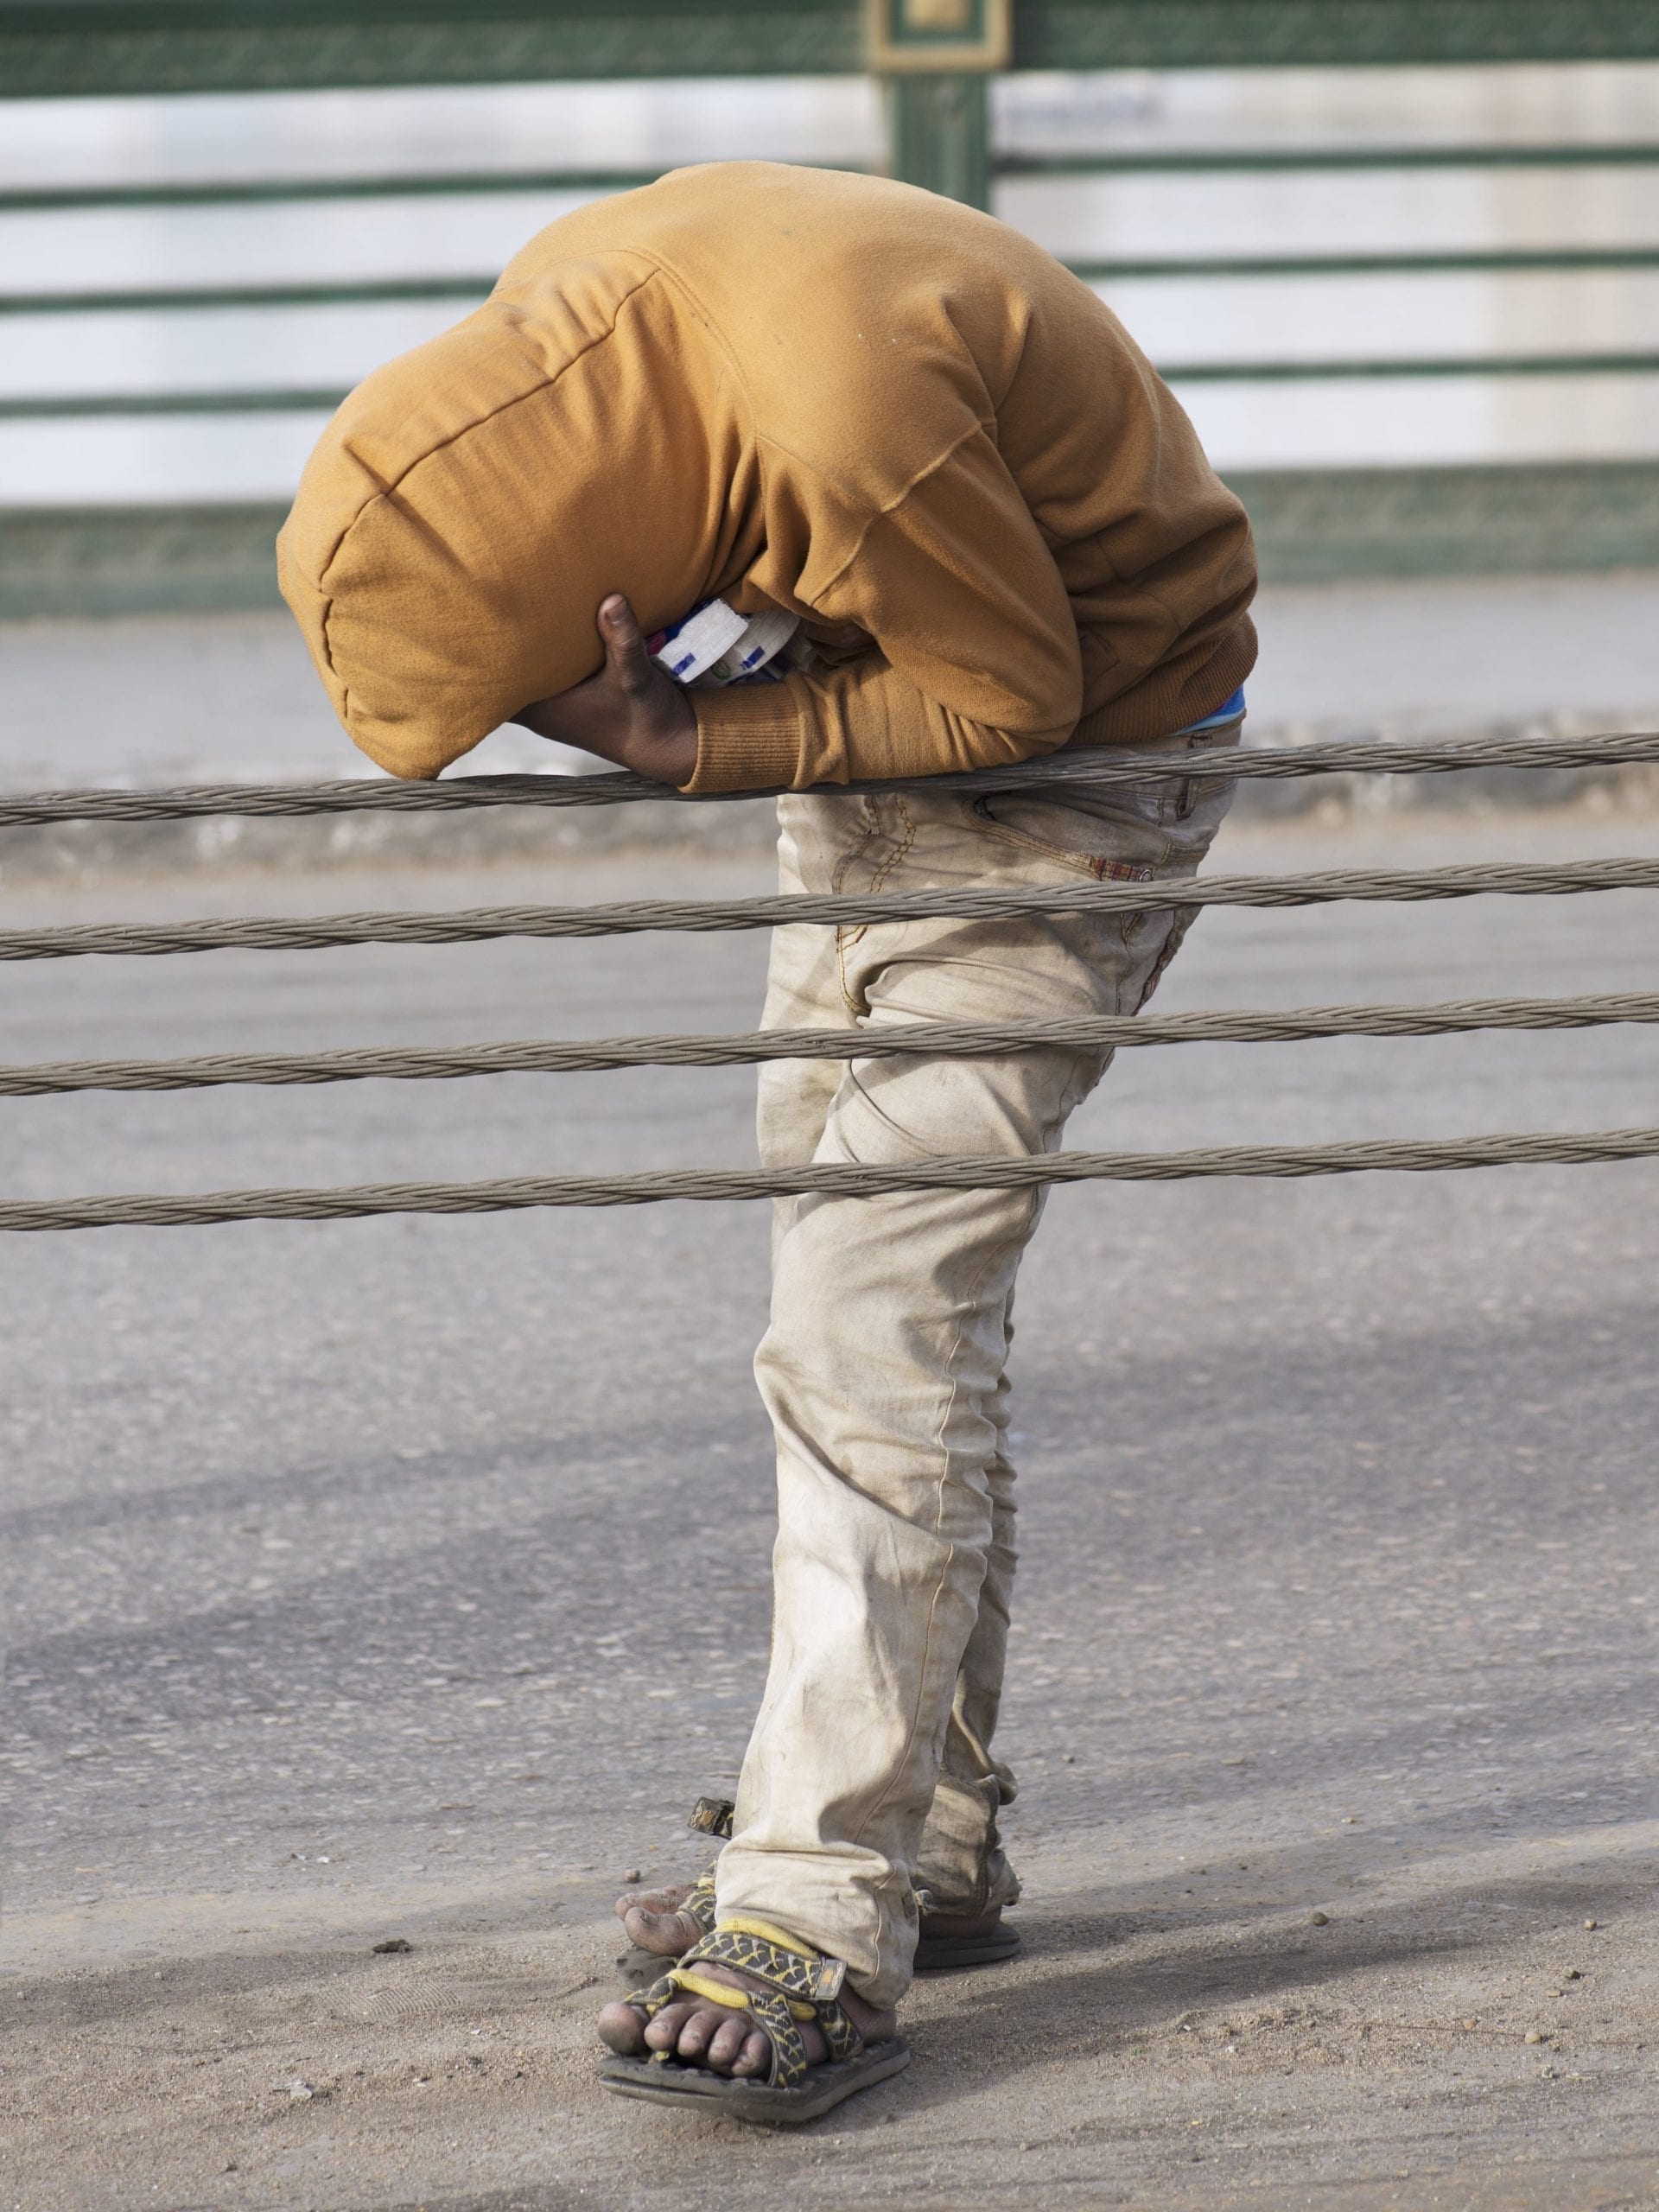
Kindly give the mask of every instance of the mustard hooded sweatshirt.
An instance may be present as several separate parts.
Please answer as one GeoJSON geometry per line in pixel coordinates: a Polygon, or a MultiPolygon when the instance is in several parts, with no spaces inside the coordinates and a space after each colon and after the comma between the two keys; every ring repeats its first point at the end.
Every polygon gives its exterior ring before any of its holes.
{"type": "Polygon", "coordinates": [[[792,786],[1005,764],[1071,743],[1131,742],[1183,726],[1218,708],[1253,665],[1254,551],[1243,508],[1210,468],[1184,411],[1107,307],[1043,251],[993,219],[899,183],[801,168],[744,162],[696,168],[588,207],[546,228],[509,265],[488,302],[459,325],[373,373],[342,404],[309,461],[278,546],[281,584],[351,738],[394,775],[432,778],[524,707],[594,674],[602,658],[594,618],[605,594],[625,591],[648,632],[717,595],[747,613],[777,607],[801,618],[827,664],[774,683],[692,693],[700,735],[692,791],[792,786]]]}

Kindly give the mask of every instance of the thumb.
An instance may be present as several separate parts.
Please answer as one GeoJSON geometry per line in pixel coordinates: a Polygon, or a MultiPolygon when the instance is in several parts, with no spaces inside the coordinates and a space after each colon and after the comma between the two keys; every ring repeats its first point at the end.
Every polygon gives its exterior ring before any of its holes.
{"type": "Polygon", "coordinates": [[[602,601],[598,611],[598,626],[605,645],[608,671],[626,689],[635,690],[647,686],[653,672],[639,625],[627,597],[613,593],[602,601]]]}

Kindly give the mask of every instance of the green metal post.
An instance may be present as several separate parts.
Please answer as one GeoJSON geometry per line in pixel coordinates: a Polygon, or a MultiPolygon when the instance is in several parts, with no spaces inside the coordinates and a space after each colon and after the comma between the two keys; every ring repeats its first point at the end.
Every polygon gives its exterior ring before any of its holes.
{"type": "Polygon", "coordinates": [[[988,80],[985,73],[917,73],[891,77],[886,86],[891,174],[897,178],[981,209],[988,209],[990,191],[988,80]]]}

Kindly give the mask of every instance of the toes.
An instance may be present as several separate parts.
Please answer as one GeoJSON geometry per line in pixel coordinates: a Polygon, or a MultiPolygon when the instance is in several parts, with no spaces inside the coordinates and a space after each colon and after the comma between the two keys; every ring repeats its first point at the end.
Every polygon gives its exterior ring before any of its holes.
{"type": "Polygon", "coordinates": [[[678,1957],[696,1941],[700,1933],[685,1916],[672,1910],[658,1910],[637,1901],[628,1906],[622,1915],[627,1934],[637,1947],[655,1955],[678,1957]]]}
{"type": "Polygon", "coordinates": [[[705,2063],[715,2070],[728,2071],[746,2047],[752,2032],[744,2015],[734,2012],[721,2019],[709,2039],[705,2055],[705,2063]]]}
{"type": "Polygon", "coordinates": [[[770,2063],[770,2047],[766,2037],[759,2031],[751,2030],[746,2036],[740,2051],[733,2061],[730,2069],[734,2077],[744,2078],[767,2073],[770,2063]]]}
{"type": "Polygon", "coordinates": [[[652,2019],[644,2032],[645,2044],[651,2049],[666,2050],[675,2049],[679,2041],[681,2031],[698,2007],[690,2000],[679,2000],[664,2006],[652,2019]]]}
{"type": "Polygon", "coordinates": [[[622,2001],[617,2001],[605,2006],[599,2014],[596,2024],[601,2039],[614,2052],[622,2056],[636,2056],[647,2047],[647,2030],[644,2016],[636,2006],[622,2001]]]}
{"type": "Polygon", "coordinates": [[[672,1913],[683,1901],[688,1889],[683,1885],[649,1891],[630,1891],[616,1900],[614,1910],[618,1917],[626,1920],[631,1914],[642,1910],[651,1914],[672,1913]]]}
{"type": "Polygon", "coordinates": [[[671,2050],[683,2061],[744,2077],[766,2073],[770,2065],[770,2045],[765,2035],[753,2028],[741,2011],[687,1999],[664,2006],[648,2023],[638,2006],[620,1999],[601,2009],[596,2025],[602,2042],[620,2056],[637,2056],[646,2050],[671,2050]]]}
{"type": "Polygon", "coordinates": [[[692,2012],[681,2028],[677,2044],[677,2055],[685,2060],[702,2060],[714,2037],[732,2016],[722,2009],[702,2004],[692,2012]]]}

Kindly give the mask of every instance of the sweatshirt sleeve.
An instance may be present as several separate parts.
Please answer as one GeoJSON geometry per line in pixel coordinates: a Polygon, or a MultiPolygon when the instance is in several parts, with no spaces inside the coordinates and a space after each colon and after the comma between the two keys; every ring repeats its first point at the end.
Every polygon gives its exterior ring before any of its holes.
{"type": "Polygon", "coordinates": [[[941,772],[1020,760],[1064,744],[1082,709],[1081,647],[1070,603],[1056,564],[986,428],[978,425],[890,510],[876,516],[811,604],[826,620],[855,624],[874,640],[874,650],[836,670],[795,672],[778,683],[692,692],[699,733],[698,760],[687,791],[734,791],[941,772]]]}

